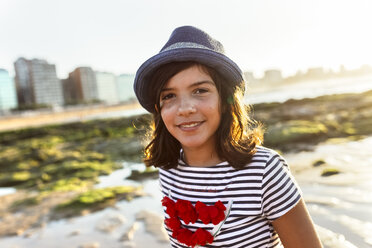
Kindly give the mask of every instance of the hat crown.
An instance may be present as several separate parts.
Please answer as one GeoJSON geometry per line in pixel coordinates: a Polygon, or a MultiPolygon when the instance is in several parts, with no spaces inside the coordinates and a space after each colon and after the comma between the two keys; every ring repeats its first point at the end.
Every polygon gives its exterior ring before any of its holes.
{"type": "Polygon", "coordinates": [[[183,48],[200,48],[212,50],[221,54],[225,54],[224,48],[222,44],[218,41],[205,32],[195,27],[191,26],[183,26],[175,29],[172,33],[168,41],[162,48],[159,52],[167,51],[172,49],[183,48]]]}

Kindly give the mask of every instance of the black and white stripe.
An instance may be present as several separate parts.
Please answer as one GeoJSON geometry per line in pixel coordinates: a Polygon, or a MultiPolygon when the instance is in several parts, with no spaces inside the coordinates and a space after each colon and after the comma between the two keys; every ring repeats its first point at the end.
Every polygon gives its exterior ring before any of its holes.
{"type": "MultiPolygon", "coordinates": [[[[219,234],[215,237],[214,242],[205,247],[228,247],[233,248],[252,247],[282,247],[279,239],[271,224],[273,220],[283,215],[295,206],[301,198],[300,190],[290,173],[287,165],[284,159],[274,151],[264,147],[258,147],[251,163],[238,171],[225,162],[209,167],[190,167],[181,160],[177,168],[168,170],[159,169],[159,175],[160,185],[163,195],[168,196],[175,200],[182,199],[190,201],[195,204],[198,200],[210,206],[220,199],[226,207],[229,201],[233,200],[231,211],[219,234]]],[[[199,219],[195,224],[182,225],[194,232],[200,227],[210,231],[214,228],[213,224],[204,225],[199,219]]],[[[186,247],[171,237],[172,231],[168,229],[172,247],[186,247]]]]}

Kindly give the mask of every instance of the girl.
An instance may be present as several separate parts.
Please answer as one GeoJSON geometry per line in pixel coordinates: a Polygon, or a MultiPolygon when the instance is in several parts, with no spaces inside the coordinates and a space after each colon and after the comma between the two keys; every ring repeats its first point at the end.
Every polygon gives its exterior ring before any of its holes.
{"type": "Polygon", "coordinates": [[[161,190],[164,195],[162,202],[165,210],[165,227],[168,233],[172,247],[280,247],[293,248],[306,247],[313,248],[322,247],[297,185],[291,175],[285,160],[274,151],[261,146],[262,136],[259,128],[248,116],[248,110],[242,102],[245,85],[242,72],[236,64],[225,55],[222,44],[201,30],[191,26],[183,26],[174,30],[168,41],[158,54],[146,61],[137,71],[134,86],[135,93],[141,105],[153,114],[153,129],[152,138],[145,150],[145,165],[159,167],[159,177],[161,190]]]}

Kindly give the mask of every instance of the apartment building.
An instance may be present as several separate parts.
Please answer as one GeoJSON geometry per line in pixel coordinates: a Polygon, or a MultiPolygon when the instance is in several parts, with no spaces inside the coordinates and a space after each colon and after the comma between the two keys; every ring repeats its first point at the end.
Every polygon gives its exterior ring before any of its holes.
{"type": "Polygon", "coordinates": [[[120,102],[124,102],[132,100],[137,98],[136,97],[133,88],[134,81],[135,75],[133,74],[122,74],[117,77],[118,101],[119,100],[120,102]]]}
{"type": "Polygon", "coordinates": [[[94,71],[89,67],[77,67],[73,72],[69,73],[69,77],[63,81],[64,97],[66,102],[77,102],[90,101],[98,99],[97,87],[96,76],[94,71]]]}
{"type": "Polygon", "coordinates": [[[113,73],[103,72],[96,72],[97,91],[98,99],[109,104],[115,104],[119,102],[118,91],[117,83],[116,81],[116,77],[113,73]]]}
{"type": "Polygon", "coordinates": [[[15,86],[14,81],[10,76],[7,70],[3,69],[0,68],[0,112],[7,111],[9,110],[17,107],[17,99],[16,90],[15,86]]]}
{"type": "Polygon", "coordinates": [[[18,58],[14,64],[15,71],[16,75],[15,79],[17,91],[18,101],[20,105],[38,104],[57,105],[63,105],[64,102],[62,85],[56,74],[56,68],[54,64],[50,64],[44,60],[36,59],[28,60],[24,58],[18,58]]]}

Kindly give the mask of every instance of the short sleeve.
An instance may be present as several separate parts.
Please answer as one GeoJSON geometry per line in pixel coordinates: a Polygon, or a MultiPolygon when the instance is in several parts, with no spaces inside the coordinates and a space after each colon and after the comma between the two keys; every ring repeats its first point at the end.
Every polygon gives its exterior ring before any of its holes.
{"type": "Polygon", "coordinates": [[[301,192],[295,180],[291,174],[288,166],[285,160],[281,156],[274,152],[269,158],[266,164],[263,175],[262,182],[262,209],[263,213],[269,221],[273,221],[278,218],[282,216],[294,207],[298,203],[301,198],[301,192]]]}

